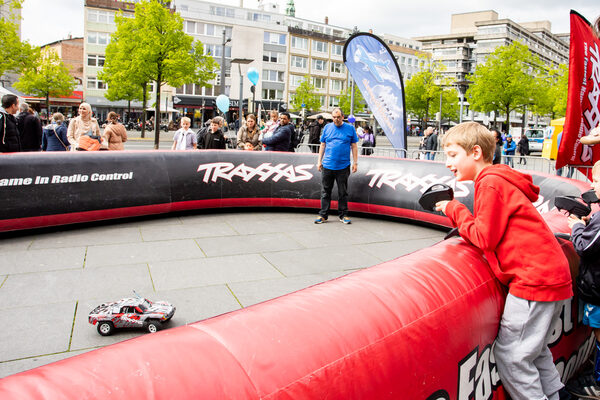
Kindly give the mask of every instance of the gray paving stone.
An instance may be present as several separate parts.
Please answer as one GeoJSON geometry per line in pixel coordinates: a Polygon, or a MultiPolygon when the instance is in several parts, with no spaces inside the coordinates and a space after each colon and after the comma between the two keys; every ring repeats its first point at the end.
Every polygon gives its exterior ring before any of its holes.
{"type": "Polygon", "coordinates": [[[237,234],[228,223],[224,222],[212,221],[214,222],[209,223],[170,225],[143,227],[141,229],[142,236],[144,241],[155,241],[196,238],[233,235],[237,234]]]}
{"type": "Polygon", "coordinates": [[[275,298],[323,282],[345,275],[348,271],[337,271],[335,272],[329,272],[321,274],[315,274],[292,277],[286,277],[248,282],[241,282],[229,284],[229,286],[237,298],[242,304],[245,307],[275,298]]]}
{"type": "Polygon", "coordinates": [[[147,292],[153,291],[152,284],[147,265],[129,265],[125,266],[90,268],[86,269],[53,271],[26,274],[10,275],[0,289],[0,310],[10,308],[14,306],[28,306],[52,304],[57,302],[72,301],[99,297],[109,301],[116,300],[122,297],[132,295],[132,290],[147,292]]]}
{"type": "MultiPolygon", "coordinates": [[[[30,236],[25,236],[21,237],[6,237],[4,238],[0,237],[0,251],[4,253],[6,251],[12,251],[27,250],[32,243],[34,239],[30,236]]],[[[2,234],[5,236],[8,234],[2,234]]]]}
{"type": "Polygon", "coordinates": [[[403,255],[408,254],[423,248],[433,245],[443,239],[443,236],[438,239],[430,238],[396,241],[373,243],[359,245],[359,248],[383,261],[387,261],[395,259],[403,255]]]}
{"type": "Polygon", "coordinates": [[[177,260],[199,258],[205,257],[195,241],[191,239],[182,239],[184,240],[154,242],[134,243],[115,245],[89,246],[88,248],[85,267],[91,267],[134,264],[172,260],[177,260]]]}
{"type": "Polygon", "coordinates": [[[55,303],[48,307],[13,307],[10,312],[0,312],[0,324],[3,328],[0,332],[0,362],[29,357],[67,351],[72,327],[75,307],[75,302],[66,302],[64,303],[55,303]]]}
{"type": "Polygon", "coordinates": [[[229,220],[228,222],[236,232],[242,235],[265,233],[289,232],[305,230],[306,228],[303,221],[309,226],[313,223],[312,219],[300,220],[296,217],[294,218],[284,215],[276,215],[278,214],[262,217],[257,217],[253,219],[243,218],[244,219],[229,220]]]}
{"type": "Polygon", "coordinates": [[[244,281],[280,277],[281,273],[259,255],[252,254],[241,256],[227,256],[202,259],[150,263],[151,276],[157,291],[198,287],[244,281]]]}
{"type": "Polygon", "coordinates": [[[70,247],[72,248],[52,249],[26,250],[10,251],[2,251],[2,257],[0,257],[0,274],[13,274],[52,270],[82,268],[86,253],[86,247],[70,247]]]}
{"type": "Polygon", "coordinates": [[[240,235],[238,236],[218,237],[196,239],[196,241],[207,256],[210,257],[226,255],[247,254],[298,249],[303,248],[303,246],[295,240],[282,233],[270,233],[268,234],[240,235]]]}
{"type": "Polygon", "coordinates": [[[0,362],[0,378],[2,378],[13,374],[31,369],[74,356],[80,354],[82,354],[91,350],[84,350],[80,351],[62,352],[57,354],[40,356],[5,362],[0,362]]]}
{"type": "Polygon", "coordinates": [[[133,243],[142,241],[139,227],[109,227],[103,226],[99,227],[85,228],[59,232],[54,232],[38,235],[33,237],[34,241],[30,248],[33,249],[43,249],[95,245],[133,243]]]}
{"type": "Polygon", "coordinates": [[[331,246],[322,248],[298,250],[281,252],[265,253],[264,257],[286,276],[295,276],[353,269],[368,267],[380,262],[379,259],[361,250],[357,246],[349,245],[342,246],[331,246]]]}
{"type": "Polygon", "coordinates": [[[360,227],[358,223],[351,226],[345,226],[337,221],[337,216],[335,221],[329,222],[319,225],[313,223],[314,229],[286,233],[286,234],[307,248],[314,248],[331,246],[354,245],[369,242],[382,241],[381,237],[374,235],[360,227]]]}
{"type": "Polygon", "coordinates": [[[364,229],[381,238],[388,241],[412,239],[445,237],[446,232],[427,227],[389,220],[375,219],[364,225],[364,229]]]}

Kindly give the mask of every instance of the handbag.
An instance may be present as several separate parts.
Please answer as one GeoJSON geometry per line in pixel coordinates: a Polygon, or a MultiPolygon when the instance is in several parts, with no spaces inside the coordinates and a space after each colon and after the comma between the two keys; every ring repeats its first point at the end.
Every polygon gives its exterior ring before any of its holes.
{"type": "Polygon", "coordinates": [[[79,139],[78,144],[77,150],[84,151],[96,151],[100,150],[101,144],[101,137],[96,135],[92,135],[91,129],[87,134],[81,135],[79,139]]]}

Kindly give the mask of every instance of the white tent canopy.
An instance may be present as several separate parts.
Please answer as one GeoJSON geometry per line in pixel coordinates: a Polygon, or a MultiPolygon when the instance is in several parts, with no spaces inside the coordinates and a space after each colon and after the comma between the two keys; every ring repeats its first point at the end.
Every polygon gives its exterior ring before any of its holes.
{"type": "MultiPolygon", "coordinates": [[[[160,112],[162,113],[167,112],[171,113],[172,112],[179,113],[179,110],[172,108],[173,107],[168,107],[167,110],[166,110],[161,107],[160,112]]],[[[150,107],[146,108],[146,111],[155,111],[155,108],[153,107],[150,107]]]]}

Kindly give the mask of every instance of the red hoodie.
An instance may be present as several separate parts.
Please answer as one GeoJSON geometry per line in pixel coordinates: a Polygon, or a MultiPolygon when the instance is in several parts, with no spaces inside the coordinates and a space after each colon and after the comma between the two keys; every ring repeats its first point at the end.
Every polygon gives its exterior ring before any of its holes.
{"type": "Polygon", "coordinates": [[[461,237],[484,251],[486,257],[496,276],[503,284],[508,286],[511,294],[524,299],[536,301],[556,301],[568,299],[573,295],[569,264],[556,239],[537,210],[531,203],[538,199],[539,188],[533,184],[531,176],[516,171],[505,165],[498,164],[485,167],[478,176],[475,182],[474,215],[462,204],[454,199],[447,205],[446,213],[454,225],[458,227],[461,237]]]}

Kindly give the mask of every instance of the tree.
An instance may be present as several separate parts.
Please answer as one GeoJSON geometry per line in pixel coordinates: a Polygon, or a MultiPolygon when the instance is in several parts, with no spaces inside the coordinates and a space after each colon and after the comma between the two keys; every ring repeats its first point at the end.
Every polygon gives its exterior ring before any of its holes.
{"type": "Polygon", "coordinates": [[[451,88],[443,88],[452,84],[448,80],[443,78],[442,72],[444,68],[440,63],[431,61],[426,58],[422,58],[424,69],[415,74],[406,82],[405,89],[406,108],[407,112],[415,116],[422,121],[422,128],[424,129],[430,114],[439,110],[439,106],[440,92],[442,92],[442,112],[444,115],[444,109],[447,116],[451,116],[453,108],[452,104],[456,104],[456,92],[451,88]]]}
{"type": "Polygon", "coordinates": [[[549,72],[551,85],[547,96],[553,101],[551,112],[553,119],[557,117],[562,117],[566,115],[566,110],[568,90],[568,76],[569,78],[568,67],[566,64],[562,64],[556,69],[549,72]]]}
{"type": "MultiPolygon", "coordinates": [[[[126,100],[128,103],[128,119],[131,112],[131,101],[142,101],[142,109],[145,110],[147,101],[148,91],[148,86],[152,78],[149,69],[143,64],[132,63],[132,55],[136,48],[136,43],[132,42],[128,40],[133,34],[135,27],[134,21],[130,18],[124,17],[121,11],[115,17],[115,22],[117,26],[117,30],[112,34],[110,43],[107,45],[105,53],[105,63],[102,71],[98,73],[98,78],[105,81],[108,87],[105,97],[111,101],[126,100]]],[[[141,138],[145,137],[145,111],[142,114],[142,127],[141,138]]]]}
{"type": "Polygon", "coordinates": [[[31,46],[28,42],[21,42],[17,32],[17,25],[11,21],[14,19],[13,9],[21,7],[23,0],[0,0],[0,6],[9,5],[9,10],[7,14],[0,15],[0,76],[8,72],[12,72],[19,73],[27,67],[31,67],[39,55],[39,48],[31,46]]]}
{"type": "Polygon", "coordinates": [[[307,74],[304,79],[296,89],[296,93],[292,96],[291,105],[291,110],[297,111],[303,108],[303,103],[306,109],[312,111],[317,110],[321,108],[321,103],[319,97],[315,92],[315,88],[313,84],[310,83],[310,78],[307,74]]]}
{"type": "Polygon", "coordinates": [[[49,114],[49,97],[58,97],[71,95],[75,87],[75,80],[70,74],[69,70],[54,51],[47,49],[41,52],[35,66],[26,68],[20,78],[14,85],[19,91],[38,97],[45,97],[46,109],[49,114]]]}
{"type": "Polygon", "coordinates": [[[514,42],[509,46],[497,47],[488,57],[485,63],[477,66],[474,74],[466,78],[472,82],[466,94],[472,109],[480,112],[499,111],[505,112],[507,129],[510,129],[510,112],[522,108],[540,103],[539,76],[541,70],[541,63],[537,57],[532,54],[526,46],[518,42],[514,42]]]}
{"type": "MultiPolygon", "coordinates": [[[[173,12],[168,7],[168,2],[156,0],[142,0],[136,4],[134,17],[130,22],[122,23],[117,27],[116,40],[129,42],[131,46],[120,46],[119,51],[128,50],[125,54],[119,54],[123,58],[130,57],[131,68],[126,68],[131,73],[138,73],[142,75],[140,81],[149,82],[153,80],[156,84],[155,123],[155,149],[159,148],[160,122],[160,107],[161,87],[166,84],[176,87],[189,83],[195,83],[202,86],[210,86],[207,82],[215,77],[218,64],[209,56],[204,54],[202,43],[198,42],[194,43],[193,38],[183,32],[183,20],[179,14],[173,12]]],[[[110,62],[107,57],[106,63],[110,62]]]]}
{"type": "MultiPolygon", "coordinates": [[[[339,99],[339,106],[345,116],[351,114],[351,97],[352,91],[350,87],[346,87],[342,93],[339,99]]],[[[353,112],[362,112],[367,107],[366,102],[359,89],[355,83],[354,85],[354,108],[353,112]]]]}

